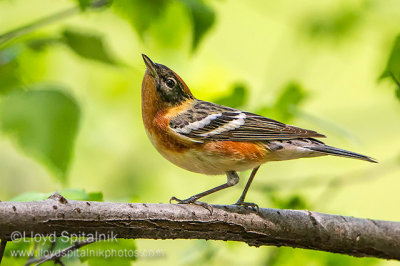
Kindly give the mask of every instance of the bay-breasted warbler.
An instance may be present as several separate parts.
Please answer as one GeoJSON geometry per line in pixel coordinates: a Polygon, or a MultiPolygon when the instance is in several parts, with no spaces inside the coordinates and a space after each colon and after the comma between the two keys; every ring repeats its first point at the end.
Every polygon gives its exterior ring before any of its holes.
{"type": "Polygon", "coordinates": [[[257,204],[244,202],[244,199],[257,171],[261,164],[268,162],[329,155],[360,159],[371,162],[377,162],[373,159],[363,155],[329,146],[314,138],[321,138],[326,137],[314,131],[303,129],[289,125],[252,113],[196,99],[185,83],[174,71],[163,65],[154,63],[146,55],[142,55],[147,68],[142,82],[142,116],[147,135],[155,147],[167,160],[180,167],[193,172],[209,175],[217,175],[226,174],[227,182],[221,185],[183,200],[172,197],[171,200],[175,200],[179,203],[197,203],[198,199],[222,189],[236,185],[239,180],[238,171],[253,169],[249,179],[241,196],[235,204],[257,208],[257,204]]]}

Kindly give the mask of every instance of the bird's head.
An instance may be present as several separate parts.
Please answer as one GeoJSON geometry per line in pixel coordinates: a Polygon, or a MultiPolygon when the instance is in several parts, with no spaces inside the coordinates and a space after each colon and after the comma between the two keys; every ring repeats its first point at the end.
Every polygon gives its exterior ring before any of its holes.
{"type": "Polygon", "coordinates": [[[155,96],[160,98],[162,102],[170,106],[175,106],[180,104],[184,102],[189,99],[194,99],[194,97],[187,86],[181,78],[173,71],[167,67],[163,65],[155,63],[146,55],[142,54],[145,63],[147,68],[145,73],[142,90],[148,93],[154,93],[155,91],[155,96]],[[153,90],[151,91],[145,91],[147,90],[153,90]]]}

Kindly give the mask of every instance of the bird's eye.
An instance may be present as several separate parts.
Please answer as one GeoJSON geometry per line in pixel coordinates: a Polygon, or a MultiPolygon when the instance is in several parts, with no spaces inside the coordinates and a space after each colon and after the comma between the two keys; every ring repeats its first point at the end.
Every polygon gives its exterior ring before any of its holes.
{"type": "Polygon", "coordinates": [[[173,88],[176,84],[175,80],[171,78],[170,78],[166,80],[166,84],[169,88],[173,88]]]}

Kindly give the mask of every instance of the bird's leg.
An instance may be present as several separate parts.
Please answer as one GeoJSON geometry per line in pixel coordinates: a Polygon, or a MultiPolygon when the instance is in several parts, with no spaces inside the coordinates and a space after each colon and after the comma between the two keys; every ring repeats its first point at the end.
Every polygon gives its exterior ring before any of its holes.
{"type": "Polygon", "coordinates": [[[259,212],[259,208],[257,204],[248,202],[244,202],[245,197],[252,182],[260,166],[257,167],[252,170],[252,171],[248,181],[240,197],[236,203],[234,204],[237,205],[248,207],[250,207],[257,210],[257,212],[259,212]]]}
{"type": "Polygon", "coordinates": [[[235,185],[239,182],[239,178],[238,174],[234,171],[228,171],[227,173],[226,171],[227,178],[227,182],[224,184],[211,189],[195,195],[183,200],[181,200],[173,196],[170,200],[170,204],[173,200],[178,202],[178,204],[188,204],[192,203],[195,204],[200,205],[208,209],[207,206],[209,207],[211,206],[206,203],[196,201],[198,200],[198,199],[213,193],[221,190],[235,185]]]}

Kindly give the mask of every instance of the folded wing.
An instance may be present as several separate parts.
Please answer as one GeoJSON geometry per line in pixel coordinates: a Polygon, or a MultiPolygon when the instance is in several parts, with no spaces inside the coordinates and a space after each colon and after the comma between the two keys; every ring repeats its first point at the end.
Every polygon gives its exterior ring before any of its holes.
{"type": "Polygon", "coordinates": [[[170,119],[169,126],[174,132],[191,139],[195,141],[216,140],[243,141],[260,141],[279,140],[303,138],[316,138],[325,136],[314,131],[303,129],[285,124],[262,116],[219,105],[213,103],[201,101],[197,101],[188,109],[184,112],[170,119]]]}

